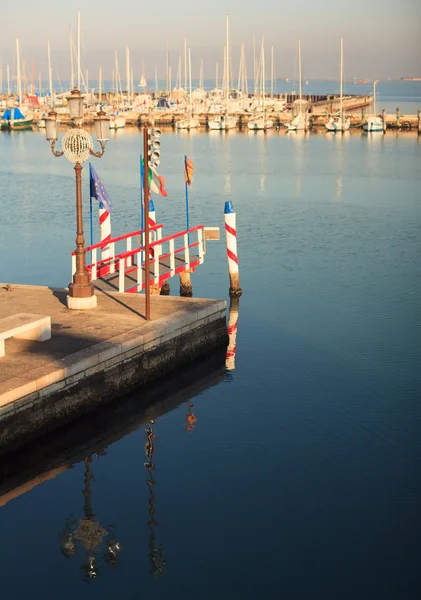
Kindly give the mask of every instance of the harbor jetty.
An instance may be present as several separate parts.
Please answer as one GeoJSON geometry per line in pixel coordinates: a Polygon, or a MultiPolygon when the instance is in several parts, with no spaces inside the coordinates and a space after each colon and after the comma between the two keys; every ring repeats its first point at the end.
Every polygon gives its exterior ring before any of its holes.
{"type": "Polygon", "coordinates": [[[51,318],[51,337],[43,340],[14,337],[5,340],[5,354],[0,360],[0,455],[9,452],[91,411],[100,405],[108,403],[182,368],[191,360],[209,355],[218,348],[226,348],[228,341],[226,322],[226,301],[162,296],[151,296],[151,321],[145,321],[145,296],[141,294],[124,294],[96,289],[97,308],[89,311],[77,311],[66,308],[66,296],[69,290],[34,286],[0,284],[0,312],[3,320],[18,314],[47,316],[51,318]]]}

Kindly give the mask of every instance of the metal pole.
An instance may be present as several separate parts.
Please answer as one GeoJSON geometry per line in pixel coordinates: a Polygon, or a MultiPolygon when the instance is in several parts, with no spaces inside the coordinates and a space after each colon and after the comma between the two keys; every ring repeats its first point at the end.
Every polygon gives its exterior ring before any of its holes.
{"type": "Polygon", "coordinates": [[[149,125],[145,124],[143,134],[144,132],[144,179],[143,183],[144,187],[144,192],[143,196],[144,200],[144,217],[145,239],[144,248],[145,246],[145,316],[146,320],[150,320],[150,279],[149,262],[150,258],[149,253],[149,183],[148,178],[149,164],[149,153],[148,155],[149,147],[148,143],[149,139],[148,126],[149,125]]]}
{"type": "MultiPolygon", "coordinates": [[[[186,204],[186,226],[187,232],[189,229],[189,202],[188,189],[187,176],[186,179],[185,184],[186,204]]],[[[186,163],[187,157],[185,154],[184,158],[185,168],[185,172],[186,170],[186,163]]]]}
{"type": "Polygon", "coordinates": [[[80,163],[76,163],[74,168],[76,177],[76,209],[77,225],[76,248],[76,271],[73,277],[73,281],[69,286],[69,296],[75,298],[88,298],[94,295],[94,289],[92,284],[89,280],[89,276],[86,268],[85,251],[84,247],[85,243],[83,229],[82,196],[82,171],[83,167],[80,163]]]}

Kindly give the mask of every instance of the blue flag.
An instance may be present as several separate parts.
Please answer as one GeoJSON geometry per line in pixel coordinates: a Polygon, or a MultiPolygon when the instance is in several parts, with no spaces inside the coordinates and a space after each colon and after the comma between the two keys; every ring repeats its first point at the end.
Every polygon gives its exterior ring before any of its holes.
{"type": "Polygon", "coordinates": [[[90,197],[95,199],[99,201],[100,207],[106,210],[110,213],[112,212],[112,207],[110,199],[103,183],[99,177],[91,163],[89,163],[90,175],[90,197]]]}

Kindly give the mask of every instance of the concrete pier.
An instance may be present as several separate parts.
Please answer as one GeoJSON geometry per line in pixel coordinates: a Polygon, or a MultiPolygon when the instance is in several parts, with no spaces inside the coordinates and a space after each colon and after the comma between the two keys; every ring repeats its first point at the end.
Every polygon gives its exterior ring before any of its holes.
{"type": "Polygon", "coordinates": [[[52,336],[50,340],[39,342],[12,338],[6,341],[6,354],[0,361],[0,454],[8,452],[92,410],[99,405],[109,402],[186,365],[192,359],[206,355],[216,348],[226,347],[228,339],[225,317],[226,301],[158,296],[151,297],[151,322],[144,319],[144,295],[122,294],[97,290],[98,308],[88,312],[68,310],[65,304],[67,290],[43,287],[0,284],[0,316],[6,317],[22,312],[51,316],[52,336]]]}

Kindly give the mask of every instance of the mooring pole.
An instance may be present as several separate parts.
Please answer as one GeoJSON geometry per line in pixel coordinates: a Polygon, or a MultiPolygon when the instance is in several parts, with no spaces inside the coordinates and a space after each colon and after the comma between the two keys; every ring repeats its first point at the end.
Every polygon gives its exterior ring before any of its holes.
{"type": "Polygon", "coordinates": [[[242,296],[242,291],[240,284],[237,248],[236,214],[230,201],[225,202],[224,214],[226,235],[226,243],[230,284],[229,292],[230,296],[242,296]]]}

